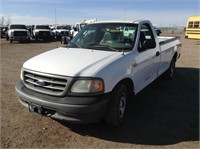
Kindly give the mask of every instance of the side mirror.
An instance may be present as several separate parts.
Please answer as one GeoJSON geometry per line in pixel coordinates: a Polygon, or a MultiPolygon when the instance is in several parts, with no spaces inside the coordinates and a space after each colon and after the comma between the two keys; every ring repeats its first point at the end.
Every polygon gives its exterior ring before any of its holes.
{"type": "Polygon", "coordinates": [[[150,40],[152,39],[148,40],[149,39],[146,40],[145,40],[143,45],[143,49],[150,49],[155,48],[156,45],[155,44],[154,40],[150,40]]]}

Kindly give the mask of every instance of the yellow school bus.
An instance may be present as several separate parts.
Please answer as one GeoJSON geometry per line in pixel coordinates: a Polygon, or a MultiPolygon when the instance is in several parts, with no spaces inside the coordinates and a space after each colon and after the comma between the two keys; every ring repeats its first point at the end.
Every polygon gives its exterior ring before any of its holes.
{"type": "Polygon", "coordinates": [[[185,32],[185,38],[196,39],[200,39],[200,16],[192,16],[188,18],[187,24],[185,32]]]}

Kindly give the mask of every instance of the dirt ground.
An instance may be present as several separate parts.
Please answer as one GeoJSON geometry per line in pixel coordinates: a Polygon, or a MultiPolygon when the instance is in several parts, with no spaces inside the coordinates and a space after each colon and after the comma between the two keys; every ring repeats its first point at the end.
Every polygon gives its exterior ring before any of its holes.
{"type": "Polygon", "coordinates": [[[162,78],[158,79],[146,88],[140,93],[134,97],[129,106],[125,122],[119,127],[112,127],[108,126],[103,122],[94,124],[82,125],[74,125],[63,122],[59,122],[46,117],[42,117],[31,113],[19,103],[15,91],[15,86],[20,77],[20,70],[24,62],[30,58],[41,53],[57,47],[61,46],[59,42],[42,43],[42,42],[21,43],[15,42],[11,44],[4,39],[0,39],[1,45],[1,147],[4,148],[87,148],[171,148],[199,148],[199,83],[200,53],[200,40],[192,40],[186,39],[182,36],[181,40],[183,43],[181,58],[178,60],[175,78],[169,81],[162,78]]]}

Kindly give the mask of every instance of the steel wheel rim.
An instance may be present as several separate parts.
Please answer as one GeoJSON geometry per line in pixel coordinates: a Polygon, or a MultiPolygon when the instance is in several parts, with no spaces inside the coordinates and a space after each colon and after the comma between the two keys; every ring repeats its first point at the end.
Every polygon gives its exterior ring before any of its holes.
{"type": "Polygon", "coordinates": [[[173,62],[170,69],[170,76],[172,77],[174,72],[175,66],[175,62],[173,60],[173,62]]]}
{"type": "Polygon", "coordinates": [[[124,91],[121,95],[119,105],[119,117],[122,118],[123,118],[125,112],[126,106],[126,94],[124,91]]]}

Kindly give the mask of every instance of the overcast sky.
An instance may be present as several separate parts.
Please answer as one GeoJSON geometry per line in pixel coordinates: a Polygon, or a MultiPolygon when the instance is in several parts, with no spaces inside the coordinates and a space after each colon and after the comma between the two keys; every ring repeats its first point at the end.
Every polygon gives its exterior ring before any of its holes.
{"type": "Polygon", "coordinates": [[[77,22],[80,22],[86,19],[90,19],[95,18],[99,21],[113,20],[130,21],[146,19],[150,20],[154,24],[158,26],[185,26],[187,21],[187,17],[194,15],[200,15],[200,0],[0,0],[0,6],[1,8],[0,17],[11,18],[12,23],[18,23],[30,25],[35,24],[54,24],[55,22],[61,24],[73,24],[77,22]]]}

